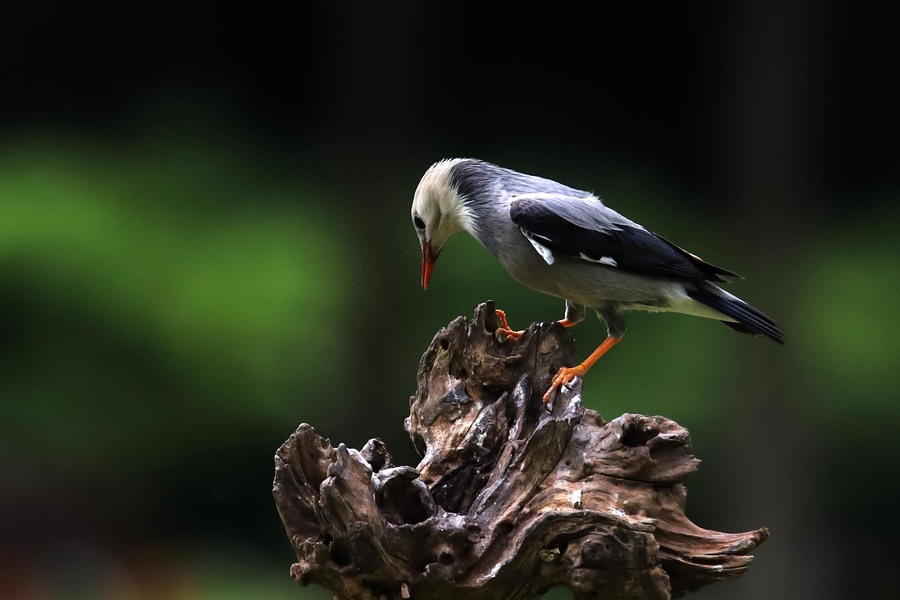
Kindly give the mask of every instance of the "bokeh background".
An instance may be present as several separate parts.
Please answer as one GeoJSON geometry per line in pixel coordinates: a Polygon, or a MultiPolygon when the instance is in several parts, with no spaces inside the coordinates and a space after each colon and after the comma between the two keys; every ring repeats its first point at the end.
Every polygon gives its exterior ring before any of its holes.
{"type": "MultiPolygon", "coordinates": [[[[610,419],[624,412],[663,413],[690,429],[703,469],[689,481],[688,513],[699,525],[732,532],[767,526],[772,533],[745,578],[701,590],[699,598],[883,598],[896,596],[900,368],[898,206],[900,183],[896,33],[898,14],[843,0],[741,0],[729,3],[398,3],[299,3],[277,7],[95,2],[7,7],[0,22],[0,593],[3,599],[330,598],[323,590],[299,588],[287,575],[293,556],[270,497],[274,451],[301,421],[355,448],[378,435],[401,462],[418,462],[402,427],[420,355],[438,328],[489,298],[507,310],[515,327],[562,316],[562,302],[519,287],[472,239],[454,238],[445,250],[427,294],[419,288],[420,254],[407,212],[418,178],[431,163],[443,157],[474,156],[597,192],[613,207],[701,256],[747,277],[729,288],[780,320],[788,335],[787,347],[736,334],[714,322],[673,315],[633,315],[626,340],[587,377],[585,403],[610,419]]],[[[593,318],[573,331],[585,356],[605,333],[593,318]]]]}

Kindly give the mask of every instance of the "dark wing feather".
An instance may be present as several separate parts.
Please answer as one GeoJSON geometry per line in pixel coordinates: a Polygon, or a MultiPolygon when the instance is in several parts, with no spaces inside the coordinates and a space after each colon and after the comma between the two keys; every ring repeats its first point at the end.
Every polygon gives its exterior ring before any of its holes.
{"type": "Polygon", "coordinates": [[[723,277],[736,277],[735,274],[705,262],[603,205],[598,198],[590,197],[580,198],[546,194],[527,194],[515,198],[510,204],[510,218],[526,235],[554,253],[576,257],[593,262],[614,260],[616,268],[661,277],[696,280],[725,281],[723,277]]]}

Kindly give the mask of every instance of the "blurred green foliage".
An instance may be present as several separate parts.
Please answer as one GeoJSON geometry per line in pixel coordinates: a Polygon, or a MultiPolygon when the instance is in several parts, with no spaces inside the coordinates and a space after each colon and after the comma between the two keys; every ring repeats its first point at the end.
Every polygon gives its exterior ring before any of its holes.
{"type": "MultiPolygon", "coordinates": [[[[241,173],[241,163],[211,147],[183,151],[176,157],[146,153],[122,156],[110,150],[90,154],[25,143],[5,152],[0,167],[0,197],[4,198],[0,227],[0,254],[7,299],[13,298],[26,316],[7,311],[8,325],[28,348],[7,353],[0,393],[5,399],[2,418],[17,424],[14,443],[51,441],[71,459],[98,460],[135,434],[127,428],[111,428],[98,421],[135,420],[148,444],[161,435],[154,452],[180,452],[185,449],[170,434],[173,419],[197,419],[209,412],[222,424],[279,419],[300,389],[316,395],[338,371],[333,361],[315,364],[316,377],[309,377],[300,366],[311,357],[341,355],[348,340],[338,321],[347,309],[347,288],[352,266],[332,232],[337,227],[320,200],[294,182],[273,180],[264,173],[241,173]]],[[[192,437],[203,436],[205,430],[188,427],[192,437]]]]}
{"type": "MultiPolygon", "coordinates": [[[[236,153],[186,140],[128,149],[91,145],[84,140],[19,139],[5,144],[0,155],[0,300],[3,312],[0,390],[0,443],[2,528],[44,552],[72,535],[103,544],[122,537],[138,544],[189,540],[235,524],[215,519],[260,520],[271,524],[261,531],[279,530],[268,491],[274,448],[302,418],[316,423],[322,404],[302,404],[298,399],[323,395],[343,373],[338,357],[346,355],[349,335],[341,320],[348,310],[348,283],[355,267],[333,232],[338,228],[325,200],[284,173],[267,171],[257,162],[252,173],[236,153]],[[243,489],[247,446],[261,443],[261,453],[253,451],[254,490],[243,489]],[[188,479],[197,468],[211,477],[206,482],[188,479]],[[219,469],[197,466],[205,460],[225,462],[219,469]],[[252,513],[228,515],[227,506],[252,513]],[[88,530],[95,521],[107,521],[95,531],[88,530]]],[[[76,594],[54,592],[53,597],[98,597],[90,569],[75,578],[76,594]]],[[[220,588],[236,589],[222,571],[215,579],[227,581],[202,597],[225,597],[220,588]]],[[[284,567],[283,595],[296,595],[284,567]]],[[[0,555],[21,553],[22,547],[7,548],[5,534],[0,555]]],[[[272,549],[285,551],[282,539],[272,549]]]]}
{"type": "Polygon", "coordinates": [[[802,404],[807,409],[814,409],[836,425],[864,411],[883,424],[896,423],[900,416],[897,392],[900,388],[900,372],[895,365],[900,352],[900,328],[891,316],[896,306],[896,298],[900,297],[900,279],[892,275],[900,271],[900,257],[891,224],[897,222],[896,211],[891,207],[882,214],[867,215],[866,223],[858,223],[858,229],[841,232],[816,248],[815,258],[799,287],[801,308],[797,314],[798,342],[803,345],[800,355],[802,363],[817,393],[802,404]],[[817,410],[812,403],[822,405],[817,410]]]}

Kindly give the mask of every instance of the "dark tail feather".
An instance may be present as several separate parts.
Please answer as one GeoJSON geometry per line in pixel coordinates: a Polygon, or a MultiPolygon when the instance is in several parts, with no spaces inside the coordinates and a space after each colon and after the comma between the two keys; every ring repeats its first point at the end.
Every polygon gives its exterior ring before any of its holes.
{"type": "Polygon", "coordinates": [[[780,344],[785,344],[784,333],[772,319],[740,299],[720,294],[717,288],[697,288],[687,290],[688,296],[697,301],[733,319],[738,322],[721,321],[726,325],[737,331],[754,335],[763,335],[780,344]]]}

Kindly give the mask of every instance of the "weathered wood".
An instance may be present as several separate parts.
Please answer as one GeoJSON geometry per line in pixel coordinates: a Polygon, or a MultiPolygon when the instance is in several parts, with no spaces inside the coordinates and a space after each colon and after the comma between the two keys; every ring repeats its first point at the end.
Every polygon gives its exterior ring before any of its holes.
{"type": "Polygon", "coordinates": [[[477,307],[473,321],[459,317],[437,333],[421,361],[406,428],[423,458],[417,468],[393,466],[386,448],[377,438],[357,452],[340,443],[336,448],[303,423],[276,453],[275,501],[297,558],[290,572],[301,585],[320,584],[342,599],[411,598],[422,599],[522,599],[539,597],[553,586],[566,586],[576,598],[667,599],[715,581],[740,576],[752,561],[751,550],[768,537],[765,528],[733,535],[698,528],[684,515],[684,479],[698,468],[699,460],[692,455],[688,431],[666,418],[627,414],[608,422],[580,404],[581,381],[558,394],[551,411],[544,410],[541,398],[558,366],[574,364],[574,343],[558,324],[533,324],[518,341],[496,339],[498,323],[492,302],[477,307]]]}

